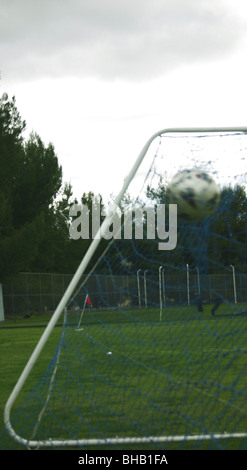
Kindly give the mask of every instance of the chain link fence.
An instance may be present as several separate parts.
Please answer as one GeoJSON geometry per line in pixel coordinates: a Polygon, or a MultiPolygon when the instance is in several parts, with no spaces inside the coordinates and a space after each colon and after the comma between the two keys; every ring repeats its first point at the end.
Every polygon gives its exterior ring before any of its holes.
{"type": "MultiPolygon", "coordinates": [[[[162,301],[164,305],[181,305],[192,304],[200,292],[204,302],[212,303],[217,295],[221,295],[227,302],[243,302],[247,300],[247,277],[242,274],[237,274],[233,277],[232,273],[205,275],[201,276],[192,272],[180,271],[173,274],[165,273],[162,279],[162,287],[158,275],[139,276],[135,275],[124,276],[106,275],[92,275],[78,292],[74,300],[77,305],[82,306],[86,295],[88,293],[95,309],[103,308],[130,307],[145,307],[158,306],[160,301],[160,292],[162,292],[162,301]]],[[[21,316],[32,313],[41,314],[54,311],[62,297],[73,276],[68,274],[20,273],[13,281],[3,285],[4,312],[8,316],[21,316]]]]}

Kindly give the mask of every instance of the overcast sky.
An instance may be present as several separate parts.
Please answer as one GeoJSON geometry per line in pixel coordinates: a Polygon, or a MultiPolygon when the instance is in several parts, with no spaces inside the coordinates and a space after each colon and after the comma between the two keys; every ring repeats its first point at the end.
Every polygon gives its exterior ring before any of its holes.
{"type": "Polygon", "coordinates": [[[28,132],[36,131],[44,141],[53,143],[64,173],[64,180],[70,181],[77,197],[90,190],[107,196],[120,190],[125,177],[146,141],[154,132],[166,127],[213,126],[247,126],[247,100],[246,96],[247,70],[246,62],[247,40],[247,9],[246,0],[37,0],[0,0],[0,45],[1,93],[6,92],[16,96],[17,106],[27,123],[28,132]]]}

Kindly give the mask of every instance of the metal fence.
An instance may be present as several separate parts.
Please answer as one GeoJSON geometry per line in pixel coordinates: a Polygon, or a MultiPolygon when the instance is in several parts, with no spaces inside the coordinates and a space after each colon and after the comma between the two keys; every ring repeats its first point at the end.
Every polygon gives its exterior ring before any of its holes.
{"type": "MultiPolygon", "coordinates": [[[[186,304],[192,304],[200,291],[204,302],[212,302],[217,295],[222,296],[228,302],[242,302],[247,300],[247,276],[242,274],[236,274],[234,278],[231,273],[203,275],[199,277],[194,273],[187,274],[185,270],[174,273],[165,273],[162,279],[162,286],[159,275],[138,276],[135,274],[127,276],[105,275],[93,275],[89,278],[76,296],[75,300],[77,304],[82,305],[88,293],[94,308],[134,307],[139,306],[145,307],[158,306],[160,302],[160,294],[162,291],[162,302],[169,305],[186,304]]],[[[54,311],[73,276],[68,274],[21,273],[13,281],[3,285],[3,294],[5,315],[19,316],[32,313],[41,314],[54,311]]]]}

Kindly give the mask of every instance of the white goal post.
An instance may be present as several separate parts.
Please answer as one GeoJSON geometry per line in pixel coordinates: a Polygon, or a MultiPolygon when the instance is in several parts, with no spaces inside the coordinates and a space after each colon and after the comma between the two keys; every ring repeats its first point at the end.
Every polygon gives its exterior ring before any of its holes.
{"type": "MultiPolygon", "coordinates": [[[[53,438],[44,440],[29,440],[28,438],[22,437],[16,432],[11,423],[11,410],[24,385],[54,328],[79,284],[80,280],[97,248],[102,238],[105,231],[109,226],[129,186],[147,153],[153,141],[158,137],[166,134],[181,133],[179,134],[200,133],[217,133],[221,132],[240,133],[247,133],[247,127],[205,127],[201,128],[170,128],[161,130],[152,135],[145,144],[128,175],[124,180],[122,188],[116,198],[110,214],[105,219],[102,225],[86,253],[51,318],[10,395],[5,406],[4,413],[4,420],[5,426],[10,436],[17,442],[29,448],[50,447],[81,446],[119,444],[133,444],[151,442],[173,442],[201,440],[207,440],[215,437],[217,439],[238,438],[247,437],[247,432],[204,434],[164,436],[143,436],[135,437],[131,436],[100,439],[84,439],[82,435],[75,439],[57,439],[53,438]]],[[[80,328],[81,318],[77,327],[80,328]]],[[[161,311],[160,315],[162,315],[162,306],[161,311]]]]}

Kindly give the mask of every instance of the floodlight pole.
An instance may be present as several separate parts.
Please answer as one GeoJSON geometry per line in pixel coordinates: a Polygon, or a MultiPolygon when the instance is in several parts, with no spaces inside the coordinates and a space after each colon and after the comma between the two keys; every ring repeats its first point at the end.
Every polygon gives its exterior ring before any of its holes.
{"type": "Polygon", "coordinates": [[[5,317],[4,316],[4,310],[3,295],[2,285],[0,282],[0,322],[4,321],[5,317]]]}
{"type": "Polygon", "coordinates": [[[201,292],[200,285],[200,277],[199,268],[196,266],[195,268],[197,272],[197,282],[198,294],[200,297],[201,292]]]}
{"type": "Polygon", "coordinates": [[[144,288],[145,304],[145,308],[147,308],[147,291],[146,278],[146,274],[148,271],[149,270],[145,270],[144,273],[144,288]]]}
{"type": "Polygon", "coordinates": [[[189,271],[189,266],[190,265],[186,264],[187,274],[187,303],[189,307],[190,305],[190,286],[189,271]]]}
{"type": "Polygon", "coordinates": [[[233,280],[234,296],[234,302],[237,303],[237,299],[236,286],[235,268],[233,265],[230,265],[230,266],[232,269],[233,280]]]}
{"type": "Polygon", "coordinates": [[[139,308],[141,308],[141,300],[140,285],[140,281],[139,274],[141,270],[140,268],[137,272],[137,280],[138,294],[138,298],[139,308]]]}
{"type": "Polygon", "coordinates": [[[162,281],[163,297],[163,301],[164,307],[166,303],[165,292],[165,279],[164,268],[162,271],[162,281]]]}
{"type": "Polygon", "coordinates": [[[162,271],[163,267],[161,265],[159,268],[159,292],[160,308],[160,322],[162,318],[162,271]]]}

